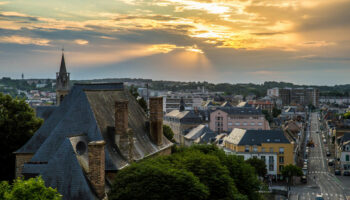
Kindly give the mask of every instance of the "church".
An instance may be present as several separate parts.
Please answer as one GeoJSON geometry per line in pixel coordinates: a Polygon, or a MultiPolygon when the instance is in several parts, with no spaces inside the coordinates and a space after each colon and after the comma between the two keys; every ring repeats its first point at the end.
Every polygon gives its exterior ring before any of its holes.
{"type": "Polygon", "coordinates": [[[163,101],[161,97],[149,98],[149,118],[122,83],[76,84],[70,88],[70,75],[67,71],[65,63],[64,54],[62,53],[60,69],[56,76],[56,83],[57,105],[39,107],[35,110],[38,116],[44,119],[44,123],[27,143],[15,152],[16,158],[16,176],[28,178],[37,176],[41,176],[44,180],[46,185],[56,189],[63,195],[63,199],[101,199],[105,198],[114,180],[116,173],[130,164],[152,156],[170,154],[172,144],[163,134],[163,101]]]}

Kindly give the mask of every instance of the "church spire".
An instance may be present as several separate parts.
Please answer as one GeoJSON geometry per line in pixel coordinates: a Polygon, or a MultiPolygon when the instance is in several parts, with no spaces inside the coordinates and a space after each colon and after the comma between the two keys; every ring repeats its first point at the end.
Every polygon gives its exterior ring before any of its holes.
{"type": "Polygon", "coordinates": [[[181,112],[185,110],[185,105],[183,97],[181,97],[180,102],[180,106],[179,111],[181,112]]]}
{"type": "Polygon", "coordinates": [[[64,49],[62,49],[62,55],[60,69],[59,73],[62,74],[68,73],[67,72],[65,63],[64,54],[64,49]]]}
{"type": "Polygon", "coordinates": [[[68,93],[70,89],[70,75],[67,71],[65,63],[64,54],[64,49],[62,49],[62,56],[61,61],[60,68],[59,72],[56,73],[56,101],[58,105],[63,101],[63,99],[68,93]]]}

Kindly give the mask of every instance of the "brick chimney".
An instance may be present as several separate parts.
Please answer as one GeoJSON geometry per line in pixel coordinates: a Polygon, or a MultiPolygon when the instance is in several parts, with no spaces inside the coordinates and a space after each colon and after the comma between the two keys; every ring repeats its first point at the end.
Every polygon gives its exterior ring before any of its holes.
{"type": "Polygon", "coordinates": [[[105,151],[104,149],[105,145],[105,141],[101,140],[102,141],[94,141],[89,143],[88,146],[88,158],[89,162],[88,177],[90,181],[91,184],[95,190],[96,193],[99,198],[103,198],[105,195],[105,151]]]}
{"type": "Polygon", "coordinates": [[[128,126],[128,101],[126,100],[122,100],[120,101],[116,101],[115,104],[115,142],[119,147],[121,138],[127,136],[128,126]]]}
{"type": "Polygon", "coordinates": [[[134,136],[132,129],[128,128],[128,101],[126,100],[122,100],[120,101],[116,101],[115,104],[115,142],[123,156],[129,161],[127,162],[132,162],[133,155],[132,151],[133,147],[133,134],[134,136]]]}
{"type": "Polygon", "coordinates": [[[163,125],[163,97],[152,97],[149,99],[150,117],[150,137],[153,142],[158,145],[162,145],[163,125]]]}

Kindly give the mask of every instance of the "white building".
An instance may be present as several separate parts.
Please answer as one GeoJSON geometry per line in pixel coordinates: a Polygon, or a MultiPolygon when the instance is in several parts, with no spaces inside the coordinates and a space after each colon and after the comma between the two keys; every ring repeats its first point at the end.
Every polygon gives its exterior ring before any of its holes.
{"type": "Polygon", "coordinates": [[[274,97],[279,97],[279,88],[275,87],[275,88],[268,89],[267,92],[267,96],[274,97]]]}

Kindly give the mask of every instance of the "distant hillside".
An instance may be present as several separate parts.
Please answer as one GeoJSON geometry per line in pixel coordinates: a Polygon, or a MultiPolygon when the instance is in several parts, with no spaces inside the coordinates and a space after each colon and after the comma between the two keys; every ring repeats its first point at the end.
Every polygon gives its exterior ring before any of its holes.
{"type": "MultiPolygon", "coordinates": [[[[189,92],[193,92],[202,90],[203,86],[205,90],[212,92],[223,92],[228,95],[235,95],[240,94],[245,96],[248,95],[253,94],[259,97],[265,96],[268,89],[276,87],[280,88],[291,87],[289,88],[308,87],[312,87],[320,89],[320,96],[349,96],[350,92],[350,84],[343,85],[327,86],[303,85],[297,85],[292,83],[282,82],[269,81],[262,84],[255,84],[251,83],[247,84],[237,84],[223,83],[215,84],[204,81],[205,82],[190,82],[168,81],[154,81],[150,79],[146,79],[118,78],[107,78],[105,79],[83,80],[72,80],[71,85],[78,82],[82,83],[95,82],[129,82],[129,84],[135,83],[136,87],[140,83],[149,83],[150,89],[159,90],[180,91],[189,92]]],[[[29,84],[27,80],[18,80],[6,78],[0,79],[0,88],[5,86],[9,86],[15,89],[27,90],[31,89],[35,89],[35,83],[29,84]]],[[[55,82],[55,80],[45,79],[31,79],[34,80],[39,80],[39,82],[43,82],[48,83],[55,82]]],[[[49,83],[48,86],[44,88],[39,88],[42,90],[54,90],[49,83]]]]}

